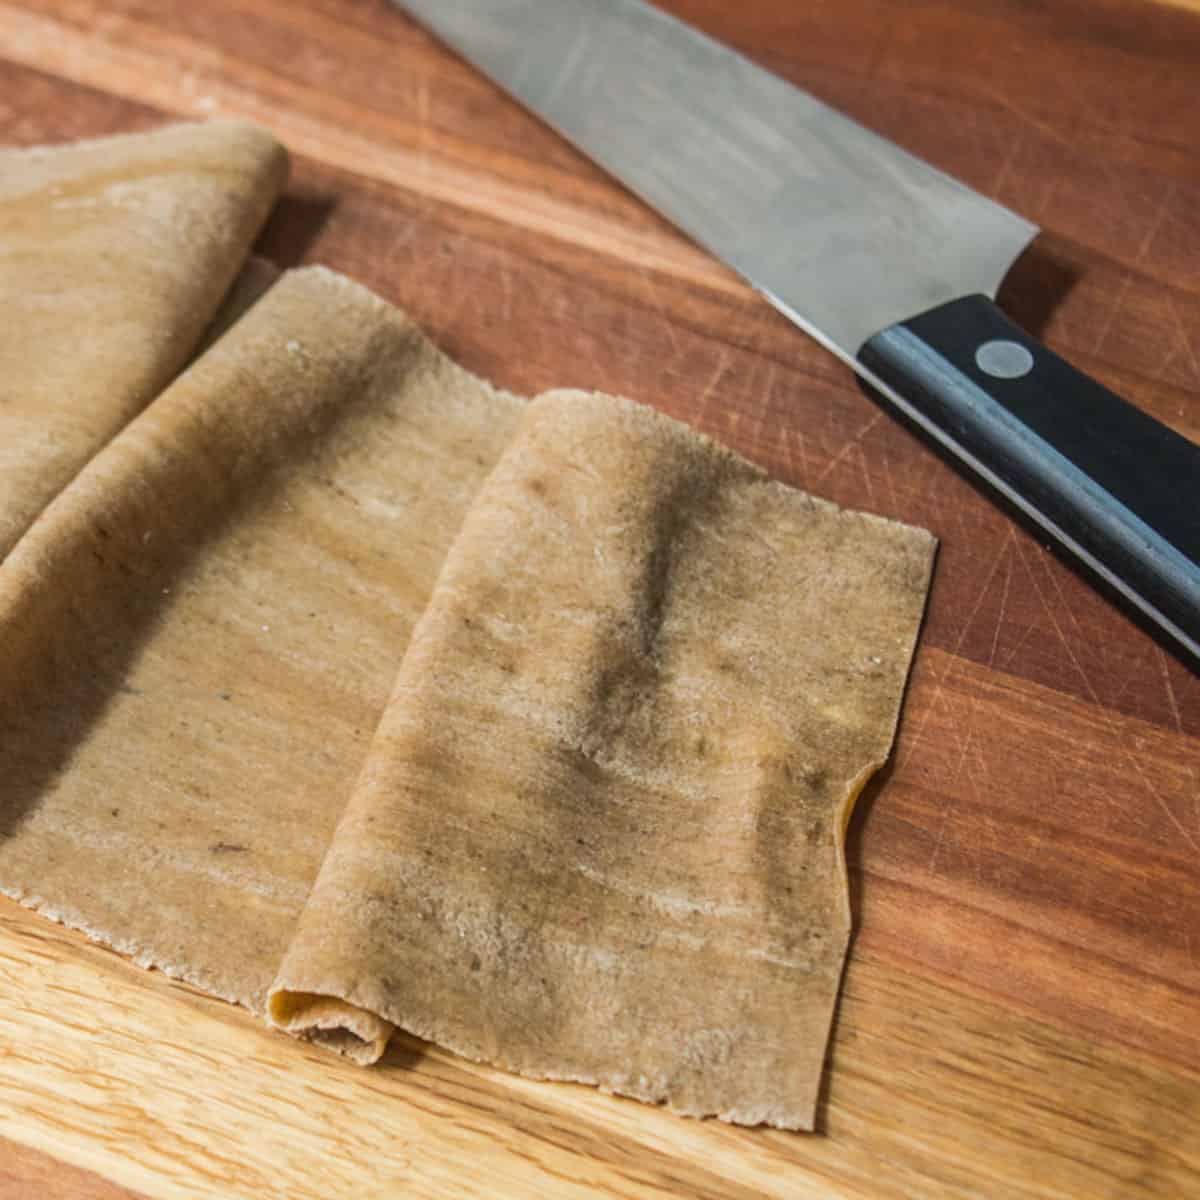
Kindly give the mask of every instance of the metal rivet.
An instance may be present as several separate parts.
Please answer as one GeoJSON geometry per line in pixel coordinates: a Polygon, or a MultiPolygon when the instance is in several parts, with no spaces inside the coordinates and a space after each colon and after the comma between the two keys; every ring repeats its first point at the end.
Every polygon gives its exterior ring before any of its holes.
{"type": "Polygon", "coordinates": [[[1017,379],[1026,375],[1032,370],[1034,363],[1033,355],[1022,345],[1011,340],[1000,339],[989,341],[979,346],[975,355],[975,360],[980,370],[995,378],[1004,379],[1017,379]]]}

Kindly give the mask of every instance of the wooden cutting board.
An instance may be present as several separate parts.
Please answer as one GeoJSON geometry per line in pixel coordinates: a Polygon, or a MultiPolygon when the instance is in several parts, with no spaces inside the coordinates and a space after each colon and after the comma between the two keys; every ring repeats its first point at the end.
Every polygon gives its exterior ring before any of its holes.
{"type": "MultiPolygon", "coordinates": [[[[27,144],[148,127],[168,117],[239,114],[269,125],[296,154],[293,181],[260,246],[280,262],[320,261],[354,276],[412,312],[448,353],[512,390],[572,385],[625,393],[695,423],[793,485],[935,530],[943,548],[894,761],[860,804],[848,846],[859,927],[835,1032],[817,1136],[793,1135],[688,1121],[575,1086],[526,1082],[401,1038],[379,1069],[361,1070],[266,1032],[248,1015],[152,975],[9,903],[0,903],[0,1197],[530,1196],[593,1197],[1177,1197],[1200,1194],[1200,681],[859,390],[846,369],[382,0],[209,0],[204,4],[104,0],[0,0],[0,143],[27,144]]],[[[669,8],[1041,224],[1046,232],[1013,273],[1002,297],[1010,312],[1067,357],[1193,439],[1200,439],[1200,7],[1195,0],[838,0],[669,0],[669,8]]]]}

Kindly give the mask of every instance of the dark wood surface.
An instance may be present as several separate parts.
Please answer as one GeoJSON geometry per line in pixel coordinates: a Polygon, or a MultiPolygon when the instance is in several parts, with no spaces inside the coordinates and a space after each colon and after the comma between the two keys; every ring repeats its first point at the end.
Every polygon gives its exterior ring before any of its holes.
{"type": "MultiPolygon", "coordinates": [[[[489,1135],[517,1153],[536,1121],[552,1124],[573,1187],[594,1194],[1180,1196],[1200,1192],[1200,679],[864,394],[847,370],[672,229],[382,0],[0,0],[0,143],[36,143],[152,126],[171,116],[245,115],[271,127],[295,154],[290,188],[260,242],[280,263],[322,262],[357,278],[415,315],[438,343],[467,366],[518,392],[563,385],[622,392],[690,421],[808,491],[933,529],[943,546],[894,760],[860,804],[848,845],[858,925],[816,1138],[701,1126],[568,1087],[517,1083],[431,1051],[385,1103],[405,1104],[424,1085],[447,1104],[470,1082],[487,1114],[489,1135]],[[626,1174],[603,1174],[596,1151],[607,1129],[626,1174]]],[[[1043,226],[1044,233],[1016,266],[1000,297],[1010,314],[1057,351],[1192,439],[1200,440],[1200,5],[1146,0],[671,0],[663,5],[1043,226]]],[[[0,1196],[119,1195],[45,1164],[87,1165],[145,1194],[238,1194],[232,1167],[224,1185],[146,1164],[123,1168],[137,1129],[98,1121],[58,1128],[44,1105],[27,1104],[0,1060],[0,1196]]],[[[169,1002],[183,993],[50,928],[38,944],[129,1004],[169,1002]]],[[[39,920],[5,904],[0,922],[0,1007],[52,1018],[26,954],[39,920]]],[[[100,1019],[75,1033],[82,1057],[121,1062],[100,1019]]],[[[212,1137],[253,1158],[255,1137],[214,1115],[212,1137]]],[[[459,1194],[503,1194],[463,1158],[459,1194]]],[[[187,996],[197,1022],[247,1022],[187,996]]],[[[547,1173],[545,1194],[573,1192],[547,1173]]]]}

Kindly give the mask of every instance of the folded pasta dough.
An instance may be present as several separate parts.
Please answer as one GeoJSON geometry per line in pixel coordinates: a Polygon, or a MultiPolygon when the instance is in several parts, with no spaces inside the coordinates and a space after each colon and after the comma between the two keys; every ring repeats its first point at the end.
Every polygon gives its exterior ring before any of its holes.
{"type": "Polygon", "coordinates": [[[394,1023],[469,1056],[538,1077],[580,1080],[696,1115],[809,1128],[849,930],[842,840],[852,802],[889,750],[927,588],[934,541],[924,532],[837,508],[782,486],[685,427],[624,400],[558,392],[527,406],[449,363],[397,309],[322,268],[284,274],[253,260],[229,288],[284,176],[284,153],[269,135],[245,125],[204,125],[45,150],[0,152],[0,287],[8,317],[0,357],[0,891],[176,977],[271,1016],[278,1026],[368,1062],[380,1056],[394,1023]]]}
{"type": "Polygon", "coordinates": [[[924,531],[844,510],[771,481],[747,462],[650,409],[602,396],[557,392],[537,401],[468,515],[410,645],[362,774],[271,991],[271,1017],[291,1031],[338,1038],[337,1013],[373,1014],[464,1055],[536,1077],[585,1081],[689,1114],[810,1129],[850,925],[842,843],[852,801],[888,754],[927,590],[935,541],[924,531]]]}
{"type": "MultiPolygon", "coordinates": [[[[342,276],[317,268],[287,273],[220,339],[104,448],[51,503],[0,568],[0,891],[153,966],[259,1011],[362,760],[411,632],[473,494],[511,436],[522,402],[468,375],[440,355],[404,315],[342,276]]],[[[376,1019],[365,1041],[385,1039],[388,1029],[376,1019]]]]}
{"type": "Polygon", "coordinates": [[[0,151],[0,297],[5,315],[0,335],[0,560],[11,549],[33,520],[94,453],[155,396],[185,364],[242,264],[279,191],[286,173],[286,154],[273,136],[249,124],[220,122],[182,125],[61,146],[0,151]]]}

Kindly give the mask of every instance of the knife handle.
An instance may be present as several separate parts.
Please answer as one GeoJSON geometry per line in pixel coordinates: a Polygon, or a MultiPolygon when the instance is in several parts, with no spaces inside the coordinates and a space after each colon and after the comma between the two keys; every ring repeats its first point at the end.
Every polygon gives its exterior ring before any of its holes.
{"type": "Polygon", "coordinates": [[[977,294],[949,302],[872,336],[856,356],[887,394],[915,419],[1200,661],[1200,448],[1127,402],[1063,360],[1007,318],[991,300],[977,294]]]}

